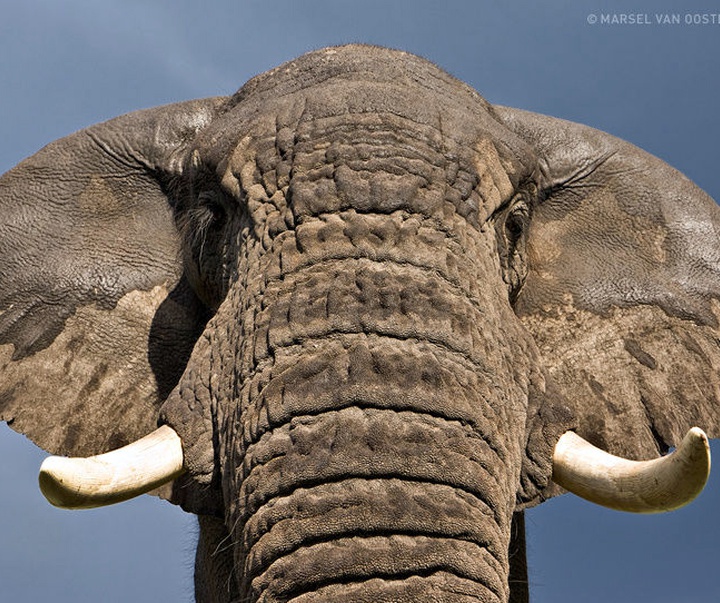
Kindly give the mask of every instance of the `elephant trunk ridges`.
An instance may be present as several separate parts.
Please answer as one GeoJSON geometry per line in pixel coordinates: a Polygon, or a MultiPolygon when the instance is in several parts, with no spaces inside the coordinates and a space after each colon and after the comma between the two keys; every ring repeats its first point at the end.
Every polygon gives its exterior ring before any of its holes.
{"type": "MultiPolygon", "coordinates": [[[[507,411],[514,403],[494,392],[482,364],[458,350],[449,350],[442,342],[444,332],[435,333],[436,343],[424,332],[414,336],[338,331],[325,316],[297,326],[319,331],[301,343],[294,343],[288,331],[286,347],[273,347],[275,362],[250,380],[240,393],[244,403],[235,419],[244,427],[233,447],[238,453],[236,472],[228,491],[240,491],[240,504],[231,519],[237,525],[238,559],[244,561],[245,588],[260,600],[360,600],[381,600],[393,593],[413,601],[431,600],[444,591],[444,600],[504,601],[508,526],[515,489],[507,474],[517,473],[518,457],[489,425],[508,422],[507,411]],[[321,323],[326,322],[327,333],[320,333],[321,323]]],[[[303,294],[316,298],[343,289],[340,283],[322,279],[328,290],[306,289],[303,294]]],[[[446,312],[453,307],[451,301],[436,293],[433,297],[446,312]]],[[[271,342],[284,339],[281,325],[269,331],[271,342]]],[[[347,317],[361,320],[351,302],[346,301],[347,317]]],[[[286,309],[280,301],[270,311],[285,315],[286,309]]],[[[377,331],[390,330],[392,325],[378,325],[377,331]]]]}
{"type": "Polygon", "coordinates": [[[241,202],[250,225],[240,244],[238,276],[208,330],[213,358],[208,387],[218,400],[219,457],[229,463],[222,470],[227,523],[231,530],[243,601],[506,601],[510,526],[519,481],[527,406],[529,353],[509,304],[490,216],[511,197],[514,186],[506,175],[512,159],[502,158],[489,141],[459,124],[471,124],[466,103],[453,107],[419,101],[392,82],[363,81],[353,86],[343,78],[336,87],[325,81],[321,96],[257,101],[274,108],[273,118],[259,117],[246,97],[237,110],[249,134],[237,142],[231,161],[217,164],[223,188],[241,202]]]}
{"type": "Polygon", "coordinates": [[[242,590],[251,601],[506,601],[508,538],[520,466],[526,390],[516,379],[510,363],[523,363],[523,355],[510,344],[493,298],[501,286],[478,287],[480,268],[467,259],[482,238],[447,253],[445,266],[437,265],[437,247],[453,250],[450,234],[436,228],[404,241],[414,264],[403,261],[403,244],[388,248],[387,258],[338,257],[349,242],[349,231],[369,232],[369,223],[388,233],[422,229],[422,219],[399,211],[388,216],[361,215],[351,211],[322,220],[308,220],[274,244],[285,252],[268,261],[285,261],[283,277],[263,282],[259,304],[230,302],[230,307],[257,308],[239,318],[246,333],[234,364],[240,368],[238,399],[224,419],[234,428],[220,430],[231,435],[225,445],[235,470],[225,485],[226,499],[239,491],[239,500],[228,505],[242,590]],[[319,257],[303,263],[300,239],[319,257]],[[421,264],[432,245],[435,264],[421,264]],[[333,244],[309,244],[310,238],[333,239],[333,244]]]}

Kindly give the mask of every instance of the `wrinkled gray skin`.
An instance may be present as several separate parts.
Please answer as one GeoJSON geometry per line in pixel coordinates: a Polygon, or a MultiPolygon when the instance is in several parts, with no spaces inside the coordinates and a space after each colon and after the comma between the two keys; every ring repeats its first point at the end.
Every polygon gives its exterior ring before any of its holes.
{"type": "Polygon", "coordinates": [[[188,474],[163,495],[201,518],[196,574],[197,601],[399,601],[490,602],[527,600],[522,510],[560,492],[551,482],[551,452],[560,434],[571,428],[604,449],[633,458],[651,458],[668,449],[695,423],[718,437],[718,321],[720,216],[713,201],[674,169],[629,144],[584,126],[486,103],[477,93],[419,57],[379,48],[351,46],[313,52],[250,81],[234,96],[181,103],[126,115],[54,142],[0,179],[0,412],[8,423],[54,453],[84,455],[116,448],[167,422],[182,436],[188,474]]]}

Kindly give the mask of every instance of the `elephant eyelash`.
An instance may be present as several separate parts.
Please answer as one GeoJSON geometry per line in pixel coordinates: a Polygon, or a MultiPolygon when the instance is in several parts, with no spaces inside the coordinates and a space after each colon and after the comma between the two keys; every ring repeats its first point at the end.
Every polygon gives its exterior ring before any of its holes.
{"type": "Polygon", "coordinates": [[[228,211],[225,204],[218,193],[207,191],[198,195],[196,204],[182,212],[179,221],[179,228],[184,240],[189,244],[191,248],[203,247],[208,232],[212,229],[219,229],[227,222],[228,211]]]}
{"type": "Polygon", "coordinates": [[[220,206],[205,206],[194,208],[188,212],[188,222],[191,223],[195,231],[195,235],[204,237],[211,228],[216,228],[224,222],[225,218],[225,212],[220,206]]]}
{"type": "Polygon", "coordinates": [[[530,220],[530,211],[528,205],[522,199],[511,209],[505,220],[505,230],[509,248],[514,250],[524,233],[530,220]]]}
{"type": "Polygon", "coordinates": [[[511,255],[516,245],[520,242],[530,220],[533,197],[526,191],[521,191],[516,194],[508,203],[497,209],[491,219],[495,223],[495,228],[502,242],[507,254],[511,255]]]}
{"type": "Polygon", "coordinates": [[[503,271],[503,278],[508,287],[508,292],[511,303],[516,299],[526,275],[525,256],[525,235],[531,216],[532,201],[535,197],[529,195],[528,190],[519,193],[505,206],[497,214],[495,224],[498,242],[498,250],[503,271]]]}
{"type": "Polygon", "coordinates": [[[186,254],[186,261],[191,273],[196,274],[196,288],[205,289],[207,285],[200,274],[204,259],[208,254],[213,255],[217,253],[216,249],[219,232],[227,222],[228,216],[228,211],[221,195],[214,191],[205,191],[193,198],[188,198],[190,202],[184,211],[179,212],[176,223],[186,254]]]}
{"type": "Polygon", "coordinates": [[[204,226],[208,228],[211,226],[218,226],[224,222],[228,213],[227,205],[221,193],[210,191],[199,193],[197,210],[203,213],[202,217],[203,223],[197,226],[204,226]]]}

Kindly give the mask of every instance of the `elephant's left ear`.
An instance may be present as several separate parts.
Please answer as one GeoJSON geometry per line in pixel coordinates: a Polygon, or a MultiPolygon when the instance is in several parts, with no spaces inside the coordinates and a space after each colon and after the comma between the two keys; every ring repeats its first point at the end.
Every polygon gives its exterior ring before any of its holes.
{"type": "Polygon", "coordinates": [[[0,418],[50,452],[85,456],[123,445],[151,431],[156,425],[159,405],[182,371],[202,320],[201,306],[183,279],[181,259],[169,192],[181,173],[183,153],[198,131],[211,121],[223,99],[206,99],[135,112],[86,129],[51,144],[0,177],[0,418]]]}
{"type": "Polygon", "coordinates": [[[551,376],[577,412],[580,435],[612,453],[631,458],[650,458],[680,443],[686,430],[695,425],[705,429],[710,437],[720,437],[720,210],[710,197],[669,165],[628,143],[591,128],[553,118],[512,109],[497,108],[502,121],[535,149],[539,159],[542,194],[528,230],[528,274],[514,309],[535,337],[551,376]]]}

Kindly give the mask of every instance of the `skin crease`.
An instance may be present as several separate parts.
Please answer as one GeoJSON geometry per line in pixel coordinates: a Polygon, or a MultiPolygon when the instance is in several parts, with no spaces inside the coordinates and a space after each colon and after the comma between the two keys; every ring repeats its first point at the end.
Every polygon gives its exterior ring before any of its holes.
{"type": "Polygon", "coordinates": [[[198,601],[371,600],[526,601],[521,510],[559,492],[550,480],[552,446],[569,427],[613,453],[644,459],[665,451],[694,423],[717,434],[717,402],[679,383],[714,384],[718,248],[714,240],[685,227],[689,215],[707,232],[720,222],[711,199],[666,165],[623,142],[581,126],[487,104],[478,94],[417,57],[370,47],[345,47],[316,52],[254,79],[233,97],[186,103],[126,116],[58,142],[2,177],[0,195],[4,207],[21,209],[41,233],[45,224],[71,218],[81,232],[103,230],[80,254],[75,238],[60,236],[49,243],[57,260],[38,272],[21,271],[37,257],[6,223],[0,228],[9,272],[26,275],[2,284],[2,417],[55,453],[88,454],[118,446],[148,432],[158,417],[181,434],[188,472],[166,496],[201,517],[196,576],[198,601]],[[69,405],[52,404],[49,425],[26,407],[29,398],[47,405],[48,393],[26,377],[39,371],[69,405]],[[40,211],[21,192],[31,177],[38,197],[55,200],[40,211]],[[47,282],[56,282],[49,305],[38,292],[47,282]]]}

